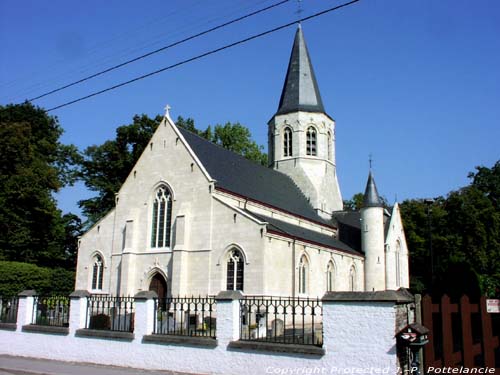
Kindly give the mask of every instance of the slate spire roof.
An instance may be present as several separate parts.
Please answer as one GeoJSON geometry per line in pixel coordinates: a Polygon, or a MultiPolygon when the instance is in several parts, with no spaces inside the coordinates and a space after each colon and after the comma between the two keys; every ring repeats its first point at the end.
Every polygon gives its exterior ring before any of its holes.
{"type": "Polygon", "coordinates": [[[371,170],[370,170],[368,179],[364,195],[364,198],[363,207],[383,207],[383,205],[378,193],[373,175],[371,170]]]}
{"type": "Polygon", "coordinates": [[[300,111],[325,113],[317,82],[315,76],[301,26],[299,25],[295,37],[285,80],[276,116],[277,115],[300,111]]]}

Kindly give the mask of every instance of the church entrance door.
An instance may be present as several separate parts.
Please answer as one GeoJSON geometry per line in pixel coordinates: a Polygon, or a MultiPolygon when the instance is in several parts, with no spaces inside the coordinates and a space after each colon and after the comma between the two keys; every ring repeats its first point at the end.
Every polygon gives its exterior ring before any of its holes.
{"type": "Polygon", "coordinates": [[[151,280],[149,288],[150,291],[155,291],[157,294],[159,298],[166,298],[167,296],[167,283],[163,276],[159,273],[155,274],[151,280]]]}

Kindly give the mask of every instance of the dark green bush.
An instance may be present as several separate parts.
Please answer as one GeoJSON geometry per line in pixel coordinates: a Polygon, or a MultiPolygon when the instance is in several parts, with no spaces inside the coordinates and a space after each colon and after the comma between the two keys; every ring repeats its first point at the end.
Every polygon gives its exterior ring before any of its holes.
{"type": "Polygon", "coordinates": [[[66,270],[61,268],[53,268],[55,269],[41,267],[31,264],[18,262],[0,261],[0,296],[5,297],[9,297],[17,295],[21,291],[29,289],[34,289],[41,295],[49,295],[54,294],[63,295],[67,295],[74,290],[74,284],[75,272],[66,270]]]}

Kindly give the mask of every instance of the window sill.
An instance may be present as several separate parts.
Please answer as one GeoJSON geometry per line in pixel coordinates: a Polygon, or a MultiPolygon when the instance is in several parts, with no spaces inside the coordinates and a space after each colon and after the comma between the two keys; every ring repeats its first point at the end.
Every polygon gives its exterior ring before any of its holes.
{"type": "Polygon", "coordinates": [[[257,351],[270,352],[284,353],[293,354],[303,354],[308,355],[317,356],[321,357],[326,353],[324,348],[311,345],[289,344],[285,344],[268,342],[246,341],[233,341],[229,343],[228,348],[233,349],[237,349],[257,351]]]}

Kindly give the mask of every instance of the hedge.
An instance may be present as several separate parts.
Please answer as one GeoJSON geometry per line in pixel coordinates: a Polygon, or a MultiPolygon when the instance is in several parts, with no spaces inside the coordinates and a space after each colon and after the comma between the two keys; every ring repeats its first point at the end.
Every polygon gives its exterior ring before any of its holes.
{"type": "Polygon", "coordinates": [[[40,267],[33,264],[17,262],[4,261],[0,261],[0,296],[5,297],[9,297],[17,295],[21,291],[29,289],[34,289],[41,295],[69,295],[74,289],[75,272],[61,268],[50,268],[40,267]]]}

